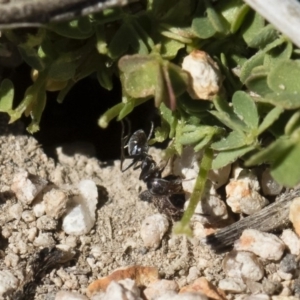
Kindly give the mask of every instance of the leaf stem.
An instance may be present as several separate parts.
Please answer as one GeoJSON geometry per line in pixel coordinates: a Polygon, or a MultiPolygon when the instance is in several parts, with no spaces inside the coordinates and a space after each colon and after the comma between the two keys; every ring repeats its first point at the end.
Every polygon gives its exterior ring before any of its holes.
{"type": "Polygon", "coordinates": [[[213,157],[213,150],[207,147],[204,150],[203,157],[200,166],[199,171],[194,188],[193,192],[190,199],[190,202],[180,222],[175,224],[173,232],[176,234],[185,234],[192,237],[192,232],[189,226],[189,223],[195,211],[197,205],[201,199],[204,190],[208,175],[209,170],[211,169],[213,157]]]}

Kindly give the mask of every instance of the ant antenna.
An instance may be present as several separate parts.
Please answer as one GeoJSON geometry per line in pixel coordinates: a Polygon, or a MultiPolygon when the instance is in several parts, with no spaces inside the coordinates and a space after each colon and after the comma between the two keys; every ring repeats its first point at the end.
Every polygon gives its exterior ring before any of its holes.
{"type": "Polygon", "coordinates": [[[147,140],[148,142],[150,140],[153,133],[154,128],[154,124],[152,120],[151,123],[151,127],[147,140]]]}
{"type": "Polygon", "coordinates": [[[128,146],[126,144],[129,138],[129,137],[131,130],[131,122],[126,118],[125,120],[128,126],[128,134],[125,136],[124,137],[125,131],[125,125],[123,120],[121,120],[122,129],[121,132],[121,163],[120,167],[122,171],[122,169],[123,163],[125,159],[124,149],[128,146]]]}

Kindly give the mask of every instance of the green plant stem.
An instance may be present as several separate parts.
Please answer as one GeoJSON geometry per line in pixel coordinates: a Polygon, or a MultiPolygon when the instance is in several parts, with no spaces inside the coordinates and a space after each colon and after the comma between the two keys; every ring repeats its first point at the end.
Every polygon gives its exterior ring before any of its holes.
{"type": "Polygon", "coordinates": [[[189,223],[195,211],[197,205],[201,199],[204,190],[208,175],[209,170],[211,169],[213,157],[213,150],[207,147],[205,148],[199,171],[194,188],[193,192],[190,199],[190,202],[180,222],[175,224],[173,232],[176,234],[185,234],[192,237],[192,232],[190,226],[189,228],[189,223]]]}

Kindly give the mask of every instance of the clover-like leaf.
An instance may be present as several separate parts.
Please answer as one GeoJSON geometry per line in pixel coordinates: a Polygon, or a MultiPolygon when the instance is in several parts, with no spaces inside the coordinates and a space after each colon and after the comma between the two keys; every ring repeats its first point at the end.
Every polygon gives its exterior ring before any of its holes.
{"type": "Polygon", "coordinates": [[[268,84],[271,89],[275,92],[281,93],[282,91],[286,92],[295,93],[300,93],[300,80],[299,82],[300,74],[300,60],[282,60],[273,68],[272,68],[268,76],[268,84]]]}
{"type": "Polygon", "coordinates": [[[249,95],[242,91],[237,91],[233,96],[232,100],[234,111],[245,124],[251,129],[256,129],[258,126],[259,119],[257,110],[256,105],[250,95],[249,95]]]}
{"type": "Polygon", "coordinates": [[[282,91],[279,93],[271,93],[266,95],[262,100],[263,101],[267,102],[279,107],[289,110],[300,108],[300,99],[299,97],[300,93],[296,92],[282,91]]]}
{"type": "Polygon", "coordinates": [[[257,33],[249,43],[249,46],[254,48],[258,48],[262,49],[263,48],[268,44],[275,40],[278,36],[278,33],[276,29],[270,24],[269,24],[263,28],[258,32],[257,33]]]}

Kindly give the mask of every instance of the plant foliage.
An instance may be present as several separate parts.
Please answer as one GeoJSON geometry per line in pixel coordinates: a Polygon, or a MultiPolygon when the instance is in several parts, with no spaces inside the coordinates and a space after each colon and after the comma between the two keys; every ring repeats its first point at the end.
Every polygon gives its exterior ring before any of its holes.
{"type": "Polygon", "coordinates": [[[120,78],[124,95],[120,103],[108,110],[99,120],[100,126],[106,127],[113,118],[123,119],[137,106],[153,98],[162,118],[161,127],[157,128],[153,142],[171,138],[174,144],[167,150],[169,155],[180,153],[185,145],[193,145],[196,151],[206,148],[212,149],[215,154],[211,168],[219,168],[241,158],[250,166],[265,163],[270,164],[274,178],[285,186],[293,186],[300,182],[300,170],[297,165],[300,155],[300,53],[288,39],[240,0],[217,1],[203,0],[142,0],[137,6],[109,9],[99,13],[68,22],[51,24],[33,31],[5,30],[2,35],[16,45],[23,59],[33,70],[33,83],[27,89],[22,102],[17,107],[13,107],[14,86],[9,79],[3,79],[0,88],[0,111],[8,113],[12,122],[24,115],[31,117],[32,121],[28,128],[29,133],[37,131],[47,100],[46,91],[59,91],[57,101],[62,102],[68,92],[80,79],[95,73],[100,85],[111,91],[113,74],[120,78]],[[196,49],[207,52],[218,64],[224,78],[222,89],[213,101],[193,100],[187,92],[190,76],[180,68],[184,56],[196,49]]]}

